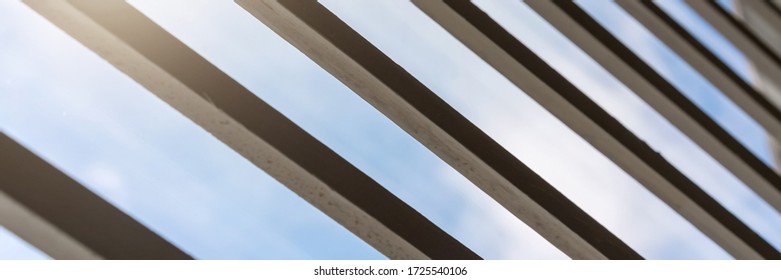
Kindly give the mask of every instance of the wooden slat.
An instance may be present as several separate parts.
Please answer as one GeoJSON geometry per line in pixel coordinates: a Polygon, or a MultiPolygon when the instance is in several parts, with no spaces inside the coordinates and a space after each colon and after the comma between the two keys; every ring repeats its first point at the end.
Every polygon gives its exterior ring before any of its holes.
{"type": "MultiPolygon", "coordinates": [[[[729,97],[749,115],[765,128],[770,135],[774,136],[776,140],[781,140],[781,112],[749,84],[743,80],[726,65],[651,1],[621,0],[616,2],[643,24],[666,44],[713,84],[729,97]]],[[[765,184],[749,184],[757,194],[777,209],[781,209],[781,189],[776,181],[773,185],[765,184]]]]}
{"type": "Polygon", "coordinates": [[[781,111],[761,93],[742,79],[721,60],[696,39],[672,18],[650,0],[616,0],[617,4],[629,13],[703,76],[750,116],[770,134],[775,138],[781,140],[781,111]]]}
{"type": "Polygon", "coordinates": [[[477,7],[468,1],[445,1],[413,0],[415,4],[515,85],[535,100],[666,203],[732,254],[741,258],[758,258],[780,256],[769,245],[676,169],[661,156],[611,116],[477,7]]]}
{"type": "Polygon", "coordinates": [[[750,30],[773,51],[777,57],[781,57],[781,14],[778,13],[778,9],[773,4],[766,0],[754,0],[752,1],[741,1],[736,3],[742,15],[742,20],[745,26],[750,30]]]}
{"type": "Polygon", "coordinates": [[[190,256],[84,187],[4,134],[0,132],[0,223],[21,238],[55,259],[191,259],[190,256]]]}
{"type": "Polygon", "coordinates": [[[285,117],[128,4],[121,0],[24,0],[28,5],[187,117],[379,251],[391,259],[480,259],[477,255],[285,117]]]}
{"type": "Polygon", "coordinates": [[[685,0],[684,2],[690,7],[726,39],[745,55],[748,60],[755,66],[762,78],[762,83],[760,88],[767,98],[778,106],[781,102],[781,59],[773,51],[745,26],[717,4],[714,0],[685,0]]]}
{"type": "Polygon", "coordinates": [[[752,190],[766,198],[777,211],[781,211],[781,176],[774,170],[763,162],[733,137],[660,75],[573,2],[568,0],[545,1],[541,0],[526,0],[527,4],[541,15],[609,72],[705,151],[752,190]]]}
{"type": "Polygon", "coordinates": [[[598,259],[611,258],[636,259],[641,257],[635,252],[526,166],[375,47],[324,7],[315,1],[285,0],[240,0],[236,2],[329,72],[445,161],[512,213],[569,256],[578,259],[598,259]]]}

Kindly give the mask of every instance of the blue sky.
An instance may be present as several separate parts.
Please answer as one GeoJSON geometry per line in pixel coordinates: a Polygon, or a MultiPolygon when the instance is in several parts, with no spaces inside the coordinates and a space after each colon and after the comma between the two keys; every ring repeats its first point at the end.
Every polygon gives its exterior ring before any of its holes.
{"type": "MultiPolygon", "coordinates": [[[[377,259],[383,256],[154,96],[18,1],[1,1],[0,12],[0,129],[198,259],[377,259]]],[[[131,0],[134,6],[303,128],[480,255],[490,259],[521,258],[561,259],[565,256],[331,76],[231,1],[131,0]]],[[[322,3],[595,218],[647,258],[730,258],[726,253],[452,37],[407,1],[327,0],[322,3]]],[[[781,217],[694,144],[518,0],[480,0],[474,2],[718,200],[777,247],[781,246],[781,217]]],[[[582,6],[654,67],[761,158],[770,160],[764,132],[709,84],[610,1],[581,1],[582,6]]],[[[661,1],[665,10],[692,30],[745,78],[749,68],[742,56],[678,1],[661,1]]],[[[8,232],[0,229],[0,258],[46,258],[8,232]]]]}

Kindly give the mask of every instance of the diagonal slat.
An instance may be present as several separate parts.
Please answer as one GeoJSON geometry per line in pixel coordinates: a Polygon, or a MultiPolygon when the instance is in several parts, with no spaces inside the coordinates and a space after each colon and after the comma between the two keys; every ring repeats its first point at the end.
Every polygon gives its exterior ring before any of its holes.
{"type": "MultiPolygon", "coordinates": [[[[573,2],[568,0],[547,1],[539,0],[525,0],[527,4],[583,50],[604,68],[629,88],[705,151],[756,193],[760,195],[778,211],[781,211],[781,176],[747,149],[668,82],[573,2]]],[[[771,247],[764,249],[764,242],[757,242],[755,249],[757,253],[765,251],[771,256],[779,253],[771,247]]]]}
{"type": "Polygon", "coordinates": [[[755,90],[752,86],[742,79],[714,54],[698,41],[680,25],[650,0],[616,0],[617,4],[630,14],[703,76],[750,116],[776,139],[781,140],[781,105],[775,105],[765,96],[767,93],[755,90]]]}
{"type": "MultiPolygon", "coordinates": [[[[768,131],[776,139],[781,139],[781,112],[750,85],[744,81],[726,65],[651,1],[620,0],[616,2],[637,19],[713,84],[729,97],[768,131]]],[[[757,184],[749,184],[763,199],[767,201],[777,209],[781,209],[781,190],[777,181],[774,186],[757,184]]]]}
{"type": "MultiPolygon", "coordinates": [[[[781,68],[781,34],[781,9],[767,0],[765,1],[737,1],[733,3],[735,5],[737,17],[742,18],[742,25],[757,35],[757,43],[767,54],[771,59],[775,59],[775,65],[781,68]]],[[[763,64],[752,61],[754,84],[761,88],[775,90],[774,96],[781,99],[781,81],[773,79],[773,69],[769,69],[763,64]]],[[[780,139],[776,138],[774,143],[770,144],[777,146],[780,139]]],[[[740,24],[735,20],[736,24],[740,24]]]]}
{"type": "Polygon", "coordinates": [[[685,0],[684,2],[733,45],[745,55],[748,59],[757,69],[763,77],[761,87],[767,98],[777,104],[781,104],[781,59],[765,44],[740,22],[732,16],[715,2],[710,0],[685,0]]]}
{"type": "Polygon", "coordinates": [[[781,176],[752,153],[662,77],[585,12],[570,0],[543,1],[539,0],[527,0],[525,2],[594,59],[598,63],[635,93],[728,170],[755,192],[763,196],[777,211],[781,211],[781,176]]]}
{"type": "Polygon", "coordinates": [[[778,13],[778,8],[767,0],[758,1],[741,1],[735,3],[742,15],[742,20],[745,26],[749,29],[773,51],[775,55],[781,57],[781,14],[778,13]]]}
{"type": "Polygon", "coordinates": [[[0,131],[0,223],[17,235],[53,258],[58,259],[191,259],[191,257],[129,216],[113,206],[6,135],[0,131]]]}
{"type": "Polygon", "coordinates": [[[661,156],[617,121],[481,10],[469,1],[445,1],[413,0],[416,5],[519,88],[525,92],[666,203],[736,257],[749,258],[778,257],[778,253],[758,236],[676,169],[661,156]]]}
{"type": "Polygon", "coordinates": [[[128,4],[121,0],[94,1],[90,0],[24,0],[28,5],[167,103],[356,235],[388,257],[394,259],[480,259],[477,255],[317,140],[128,4]]]}
{"type": "Polygon", "coordinates": [[[512,213],[569,256],[578,259],[637,259],[641,257],[587,214],[479,129],[337,17],[316,1],[282,0],[238,0],[237,3],[380,111],[512,213]]]}

